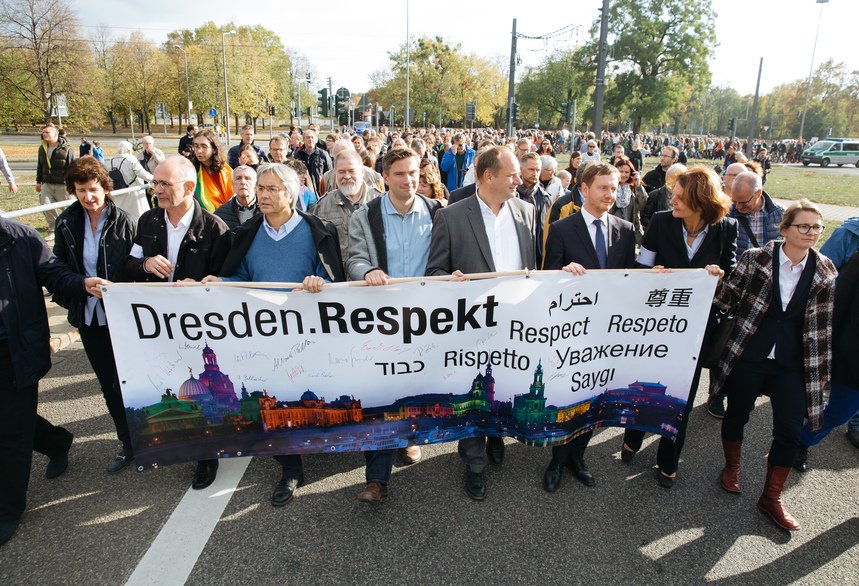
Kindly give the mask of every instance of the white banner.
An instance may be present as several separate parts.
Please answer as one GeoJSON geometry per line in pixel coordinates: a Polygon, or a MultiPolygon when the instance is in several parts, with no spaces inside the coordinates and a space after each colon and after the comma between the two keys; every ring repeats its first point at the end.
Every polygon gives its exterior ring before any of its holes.
{"type": "Polygon", "coordinates": [[[587,429],[608,425],[631,426],[673,436],[687,398],[716,283],[704,270],[676,273],[592,272],[581,278],[565,273],[545,273],[466,282],[417,282],[374,288],[335,286],[318,293],[224,287],[183,287],[109,286],[104,297],[116,360],[139,465],[148,466],[216,456],[365,449],[450,440],[477,434],[509,435],[534,444],[559,443],[587,429]]]}

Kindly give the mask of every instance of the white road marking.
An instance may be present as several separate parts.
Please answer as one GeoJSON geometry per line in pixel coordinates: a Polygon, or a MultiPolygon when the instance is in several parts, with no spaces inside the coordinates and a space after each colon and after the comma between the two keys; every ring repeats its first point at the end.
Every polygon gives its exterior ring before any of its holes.
{"type": "Polygon", "coordinates": [[[217,477],[212,485],[202,490],[194,490],[190,487],[126,583],[127,586],[178,586],[185,583],[237,487],[252,458],[220,459],[217,477]]]}

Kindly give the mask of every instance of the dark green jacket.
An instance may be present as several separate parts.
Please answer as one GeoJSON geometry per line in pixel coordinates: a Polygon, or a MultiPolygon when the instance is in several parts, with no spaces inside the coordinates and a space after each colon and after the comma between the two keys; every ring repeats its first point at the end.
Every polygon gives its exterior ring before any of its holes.
{"type": "Polygon", "coordinates": [[[36,183],[63,184],[66,170],[71,163],[75,160],[74,150],[70,147],[64,138],[60,137],[56,148],[53,152],[49,163],[47,156],[47,145],[43,140],[38,152],[38,160],[36,174],[36,183]]]}

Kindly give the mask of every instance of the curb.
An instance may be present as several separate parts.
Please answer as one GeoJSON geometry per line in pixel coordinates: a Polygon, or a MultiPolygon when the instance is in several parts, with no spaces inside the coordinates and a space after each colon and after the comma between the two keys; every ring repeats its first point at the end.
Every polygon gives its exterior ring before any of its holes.
{"type": "Polygon", "coordinates": [[[50,345],[52,354],[56,353],[73,343],[80,340],[80,334],[78,329],[70,325],[67,320],[67,310],[52,302],[50,297],[46,297],[45,300],[46,309],[50,326],[50,345]]]}

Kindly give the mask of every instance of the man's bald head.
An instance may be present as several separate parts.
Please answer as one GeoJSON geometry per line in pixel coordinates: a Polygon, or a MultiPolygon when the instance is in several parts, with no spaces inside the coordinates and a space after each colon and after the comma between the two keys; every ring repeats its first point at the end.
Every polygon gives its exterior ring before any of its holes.
{"type": "Polygon", "coordinates": [[[723,180],[725,187],[725,191],[728,196],[731,196],[732,192],[733,181],[736,176],[740,174],[749,171],[743,163],[733,163],[727,167],[723,180]]]}

